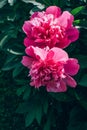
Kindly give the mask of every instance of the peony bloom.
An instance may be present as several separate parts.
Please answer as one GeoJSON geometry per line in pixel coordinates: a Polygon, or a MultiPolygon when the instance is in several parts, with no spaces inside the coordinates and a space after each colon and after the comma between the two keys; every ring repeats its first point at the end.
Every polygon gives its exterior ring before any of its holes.
{"type": "Polygon", "coordinates": [[[43,48],[47,46],[49,46],[49,48],[56,47],[63,48],[67,47],[70,43],[75,41],[77,40],[79,36],[79,32],[73,25],[74,18],[72,14],[71,15],[68,11],[64,11],[62,14],[60,8],[56,6],[51,6],[47,8],[46,11],[40,12],[36,12],[31,16],[30,20],[26,21],[25,22],[23,26],[23,30],[27,36],[24,40],[24,45],[27,47],[31,45],[33,46],[37,46],[41,48],[43,48]]]}
{"type": "Polygon", "coordinates": [[[76,75],[79,69],[79,67],[78,60],[73,58],[69,58],[67,53],[63,50],[57,47],[55,47],[51,49],[47,50],[46,48],[44,49],[42,49],[37,47],[29,46],[31,47],[27,47],[25,51],[28,56],[23,56],[22,63],[25,66],[29,69],[30,69],[29,76],[31,76],[31,81],[30,85],[33,86],[35,86],[35,88],[38,88],[42,86],[45,86],[47,91],[50,92],[63,92],[67,90],[67,86],[69,86],[75,88],[77,84],[76,85],[76,81],[70,76],[72,76],[76,75]]]}

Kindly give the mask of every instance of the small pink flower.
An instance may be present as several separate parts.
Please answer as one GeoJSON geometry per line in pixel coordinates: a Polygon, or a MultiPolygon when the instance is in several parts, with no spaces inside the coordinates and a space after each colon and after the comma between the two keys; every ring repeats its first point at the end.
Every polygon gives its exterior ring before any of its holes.
{"type": "Polygon", "coordinates": [[[42,86],[46,86],[46,88],[48,92],[63,92],[67,90],[67,85],[71,87],[75,88],[77,84],[76,81],[70,76],[74,76],[78,72],[79,68],[78,60],[73,58],[69,58],[67,53],[63,50],[57,47],[55,47],[51,49],[48,50],[39,48],[37,47],[29,46],[31,47],[27,47],[25,51],[28,56],[23,56],[22,63],[25,66],[29,69],[30,69],[29,76],[31,76],[31,81],[30,85],[33,86],[35,86],[35,88],[38,88],[42,86]]]}
{"type": "Polygon", "coordinates": [[[79,31],[72,25],[74,20],[74,16],[67,11],[63,11],[65,12],[61,13],[61,9],[59,7],[55,6],[51,6],[47,8],[46,11],[40,12],[36,12],[31,16],[30,20],[26,21],[25,22],[23,26],[23,30],[27,36],[24,40],[24,45],[27,47],[31,45],[33,46],[37,46],[41,48],[43,48],[47,46],[49,46],[49,48],[55,47],[55,46],[60,48],[64,48],[68,46],[71,42],[73,42],[77,40],[79,36],[79,31]]]}

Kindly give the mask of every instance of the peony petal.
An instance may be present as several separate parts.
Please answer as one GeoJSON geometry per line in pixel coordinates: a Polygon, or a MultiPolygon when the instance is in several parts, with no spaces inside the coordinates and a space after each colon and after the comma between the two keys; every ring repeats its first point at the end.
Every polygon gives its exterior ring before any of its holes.
{"type": "Polygon", "coordinates": [[[77,74],[80,66],[79,67],[78,60],[73,58],[69,58],[69,59],[64,66],[65,72],[66,73],[70,75],[72,75],[72,76],[77,74]]]}
{"type": "Polygon", "coordinates": [[[34,45],[34,41],[33,40],[28,38],[27,36],[24,40],[24,43],[25,47],[29,47],[30,45],[34,45]]]}
{"type": "Polygon", "coordinates": [[[48,92],[65,92],[67,90],[66,83],[65,85],[64,81],[56,82],[52,82],[54,81],[50,82],[47,84],[47,88],[46,88],[48,92]]]}
{"type": "Polygon", "coordinates": [[[67,32],[68,38],[72,41],[70,42],[76,41],[79,37],[79,32],[75,27],[71,27],[71,28],[67,30],[67,32]]]}
{"type": "Polygon", "coordinates": [[[49,60],[53,59],[54,53],[53,51],[49,51],[47,55],[46,59],[49,60]]]}
{"type": "Polygon", "coordinates": [[[30,20],[36,17],[37,17],[39,12],[35,12],[31,15],[30,20]]]}
{"type": "Polygon", "coordinates": [[[75,80],[70,76],[68,75],[65,79],[66,84],[71,87],[75,88],[77,84],[75,80]]]}
{"type": "Polygon", "coordinates": [[[37,38],[35,41],[35,43],[38,43],[42,44],[43,42],[43,45],[45,40],[43,39],[37,38]]]}
{"type": "Polygon", "coordinates": [[[62,92],[65,92],[67,90],[66,83],[62,80],[60,80],[60,92],[62,89],[62,92]]]}
{"type": "Polygon", "coordinates": [[[37,47],[29,46],[31,47],[27,47],[25,50],[26,54],[35,59],[36,60],[41,60],[39,59],[44,60],[46,58],[47,52],[43,49],[37,47]]]}
{"type": "Polygon", "coordinates": [[[27,56],[23,56],[21,63],[28,68],[30,68],[32,64],[33,60],[33,59],[27,56]]]}
{"type": "Polygon", "coordinates": [[[28,36],[29,35],[30,37],[31,33],[31,25],[29,21],[25,21],[23,27],[22,28],[26,35],[28,36]]]}
{"type": "Polygon", "coordinates": [[[73,23],[74,19],[73,15],[68,12],[69,11],[64,11],[60,17],[58,19],[58,23],[63,26],[63,27],[68,29],[69,28],[72,26],[72,21],[73,23]]]}
{"type": "Polygon", "coordinates": [[[46,9],[46,13],[49,14],[53,14],[55,18],[60,16],[61,14],[61,9],[59,7],[55,6],[50,6],[46,9]]]}
{"type": "Polygon", "coordinates": [[[34,12],[31,16],[30,20],[34,19],[35,18],[39,18],[44,17],[45,13],[44,11],[40,12],[34,12]]]}
{"type": "Polygon", "coordinates": [[[41,83],[40,80],[37,79],[36,81],[32,81],[31,80],[30,85],[36,87],[34,88],[38,88],[41,87],[41,83]]]}
{"type": "Polygon", "coordinates": [[[53,47],[55,48],[50,49],[47,55],[47,59],[49,59],[49,57],[55,61],[55,62],[62,61],[67,61],[68,59],[68,54],[63,50],[57,47],[53,47]]]}
{"type": "Polygon", "coordinates": [[[38,38],[34,41],[35,45],[36,46],[37,46],[41,48],[44,48],[46,46],[45,43],[45,39],[40,39],[38,38]]]}
{"type": "Polygon", "coordinates": [[[68,37],[64,37],[60,42],[55,45],[58,46],[60,48],[66,48],[71,42],[71,41],[68,37]]]}

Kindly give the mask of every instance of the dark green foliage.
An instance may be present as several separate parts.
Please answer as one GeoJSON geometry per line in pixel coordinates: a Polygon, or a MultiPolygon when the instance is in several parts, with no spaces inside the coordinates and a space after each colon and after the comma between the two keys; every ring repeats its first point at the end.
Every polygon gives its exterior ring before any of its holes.
{"type": "Polygon", "coordinates": [[[69,123],[68,130],[86,130],[87,128],[87,111],[82,111],[84,110],[80,107],[78,106],[76,106],[71,110],[70,114],[70,118],[69,123]]]}
{"type": "Polygon", "coordinates": [[[35,0],[37,1],[31,0],[0,0],[0,104],[1,102],[0,109],[0,115],[1,119],[0,128],[2,130],[59,130],[87,130],[87,1],[85,0],[35,0]],[[21,61],[23,55],[25,55],[24,51],[25,49],[23,42],[25,35],[22,30],[22,26],[25,20],[29,19],[30,13],[37,11],[43,10],[50,5],[55,5],[60,6],[63,10],[67,10],[71,12],[75,16],[74,25],[78,28],[80,32],[80,36],[78,40],[70,45],[66,50],[69,53],[70,57],[78,58],[80,65],[80,69],[79,73],[75,77],[78,84],[76,90],[68,87],[68,91],[65,93],[47,93],[45,89],[41,88],[37,90],[30,86],[29,87],[30,78],[26,76],[28,75],[28,70],[22,66],[21,61]]]}

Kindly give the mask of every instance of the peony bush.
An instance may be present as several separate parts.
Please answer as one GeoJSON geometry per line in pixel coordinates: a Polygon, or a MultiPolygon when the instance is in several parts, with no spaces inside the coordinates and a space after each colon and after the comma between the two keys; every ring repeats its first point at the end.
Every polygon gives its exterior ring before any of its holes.
{"type": "Polygon", "coordinates": [[[0,3],[0,105],[0,126],[1,130],[51,130],[87,130],[87,73],[87,10],[87,1],[85,0],[41,0],[19,0],[21,1],[13,0],[1,0],[0,3]]]}
{"type": "Polygon", "coordinates": [[[27,36],[24,40],[24,45],[26,46],[26,50],[25,51],[28,56],[24,56],[22,62],[23,65],[30,69],[29,76],[31,76],[31,81],[30,85],[33,86],[35,86],[35,88],[38,88],[42,86],[46,86],[47,91],[50,92],[65,92],[67,89],[66,85],[73,87],[76,87],[76,83],[75,81],[71,76],[76,74],[77,73],[79,69],[78,60],[73,58],[69,58],[67,53],[58,47],[63,48],[67,47],[71,42],[72,42],[78,39],[79,35],[79,31],[74,27],[73,28],[72,22],[73,24],[74,18],[72,14],[71,15],[68,11],[64,11],[61,15],[61,10],[59,7],[55,6],[51,6],[47,8],[45,12],[36,12],[31,16],[30,20],[25,22],[23,26],[23,30],[26,34],[27,36]]]}

